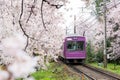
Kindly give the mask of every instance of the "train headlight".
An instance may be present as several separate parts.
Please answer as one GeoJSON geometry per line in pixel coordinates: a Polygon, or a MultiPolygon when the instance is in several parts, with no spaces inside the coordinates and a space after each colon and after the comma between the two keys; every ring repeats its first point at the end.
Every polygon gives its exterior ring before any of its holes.
{"type": "Polygon", "coordinates": [[[71,41],[73,39],[71,38],[67,38],[68,41],[71,41]]]}

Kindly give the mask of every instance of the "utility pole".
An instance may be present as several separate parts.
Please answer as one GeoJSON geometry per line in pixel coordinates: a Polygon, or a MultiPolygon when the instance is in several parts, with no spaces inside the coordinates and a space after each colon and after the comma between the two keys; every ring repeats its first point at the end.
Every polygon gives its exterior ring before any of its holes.
{"type": "Polygon", "coordinates": [[[75,21],[76,23],[76,16],[74,14],[74,34],[76,34],[76,26],[75,21]]]}
{"type": "Polygon", "coordinates": [[[104,1],[104,68],[107,68],[107,54],[106,47],[107,49],[106,45],[107,47],[106,42],[106,36],[107,38],[106,29],[106,25],[107,27],[106,20],[106,0],[102,0],[104,1]]]}
{"type": "Polygon", "coordinates": [[[67,34],[67,25],[66,27],[66,36],[67,34]]]}

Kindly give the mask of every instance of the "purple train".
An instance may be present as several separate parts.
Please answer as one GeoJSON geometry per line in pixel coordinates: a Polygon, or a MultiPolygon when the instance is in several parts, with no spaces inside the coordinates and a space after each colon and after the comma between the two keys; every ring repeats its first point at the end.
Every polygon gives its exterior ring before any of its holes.
{"type": "Polygon", "coordinates": [[[79,63],[84,62],[84,61],[86,57],[86,42],[85,37],[77,36],[68,36],[70,37],[66,37],[63,44],[63,53],[61,55],[62,59],[64,59],[66,63],[79,63]]]}

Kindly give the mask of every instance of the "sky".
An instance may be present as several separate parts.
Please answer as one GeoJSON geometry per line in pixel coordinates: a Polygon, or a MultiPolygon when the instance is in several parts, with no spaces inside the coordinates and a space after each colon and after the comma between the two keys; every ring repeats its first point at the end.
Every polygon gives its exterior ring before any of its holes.
{"type": "Polygon", "coordinates": [[[84,8],[86,7],[85,2],[80,0],[68,0],[68,3],[64,4],[66,5],[60,9],[60,13],[61,11],[63,13],[63,17],[65,21],[64,25],[63,25],[65,29],[67,29],[68,34],[73,34],[74,32],[74,21],[75,23],[74,18],[76,15],[76,20],[80,20],[78,19],[81,15],[84,20],[90,17],[91,16],[90,11],[92,10],[84,8]]]}

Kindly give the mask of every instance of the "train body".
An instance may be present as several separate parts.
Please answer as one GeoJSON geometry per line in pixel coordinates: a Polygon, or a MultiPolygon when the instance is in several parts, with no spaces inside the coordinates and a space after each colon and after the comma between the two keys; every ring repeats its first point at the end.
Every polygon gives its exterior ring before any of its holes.
{"type": "Polygon", "coordinates": [[[86,42],[85,37],[77,36],[69,36],[65,38],[63,44],[63,48],[62,46],[63,50],[63,54],[62,52],[61,56],[67,63],[76,63],[83,62],[85,60],[86,56],[86,42]]]}

